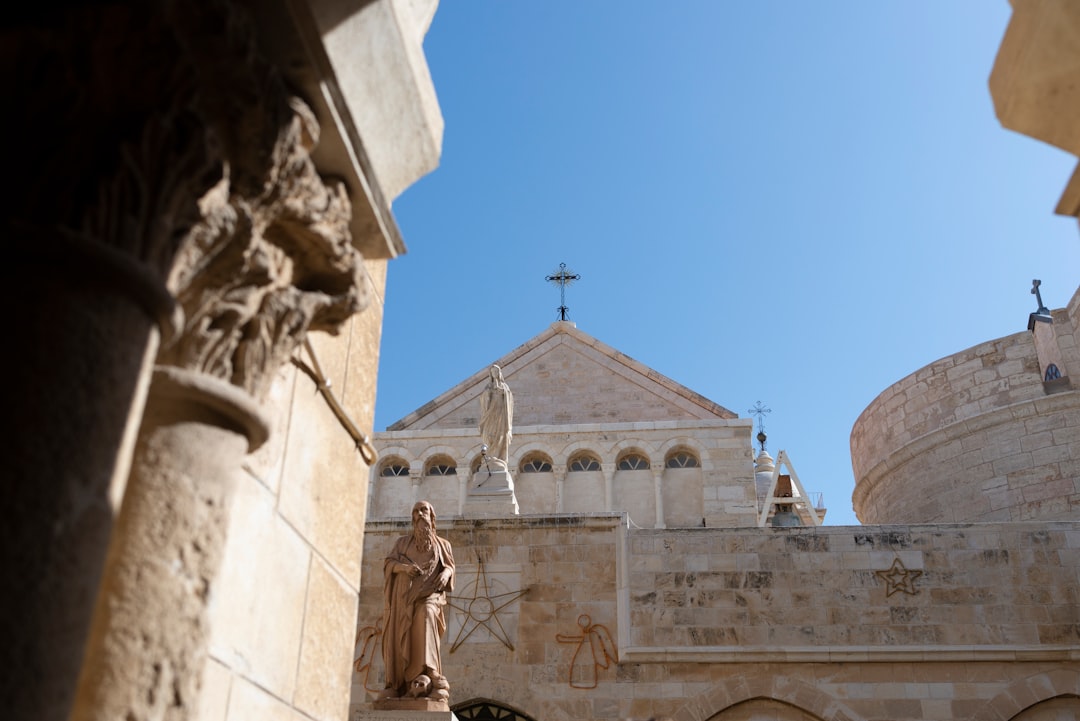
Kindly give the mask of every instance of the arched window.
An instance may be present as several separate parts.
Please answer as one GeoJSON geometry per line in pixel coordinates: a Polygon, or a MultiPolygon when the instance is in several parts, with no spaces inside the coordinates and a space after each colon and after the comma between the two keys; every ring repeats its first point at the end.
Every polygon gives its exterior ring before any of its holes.
{"type": "Polygon", "coordinates": [[[1061,378],[1061,374],[1059,369],[1053,362],[1047,366],[1044,377],[1044,381],[1047,382],[1061,378]]]}
{"type": "Polygon", "coordinates": [[[684,450],[679,450],[669,455],[665,463],[666,468],[696,468],[700,465],[696,456],[691,452],[684,450]]]}
{"type": "Polygon", "coordinates": [[[430,476],[447,476],[456,475],[457,471],[456,462],[451,458],[447,456],[437,456],[429,461],[426,467],[425,475],[430,476]]]}
{"type": "Polygon", "coordinates": [[[520,473],[543,473],[552,471],[552,464],[549,458],[540,453],[531,453],[524,458],[520,465],[520,473]]]}
{"type": "Polygon", "coordinates": [[[382,464],[379,473],[379,477],[400,477],[409,475],[409,466],[402,458],[393,457],[385,460],[382,464]]]}
{"type": "Polygon", "coordinates": [[[650,465],[649,460],[644,456],[639,453],[632,452],[623,456],[619,461],[617,465],[618,470],[647,470],[650,465]]]}
{"type": "Polygon", "coordinates": [[[573,457],[568,465],[568,469],[572,472],[593,471],[600,471],[601,467],[598,459],[590,453],[582,453],[573,457]]]}

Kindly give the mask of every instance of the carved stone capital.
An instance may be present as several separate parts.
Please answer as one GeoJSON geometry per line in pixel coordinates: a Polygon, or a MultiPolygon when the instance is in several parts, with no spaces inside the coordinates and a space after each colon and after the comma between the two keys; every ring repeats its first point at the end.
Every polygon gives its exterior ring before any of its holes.
{"type": "Polygon", "coordinates": [[[289,121],[281,126],[269,154],[275,161],[265,168],[263,182],[234,184],[234,167],[228,167],[224,178],[199,201],[203,217],[185,239],[177,254],[169,284],[184,312],[184,328],[158,358],[161,363],[203,372],[228,381],[261,398],[275,370],[284,363],[309,330],[337,331],[343,321],[367,305],[368,291],[359,252],[352,246],[348,226],[351,209],[343,185],[321,179],[309,154],[318,138],[318,124],[302,100],[288,97],[289,121]]]}
{"type": "Polygon", "coordinates": [[[341,182],[321,178],[310,155],[320,135],[313,111],[287,88],[278,69],[261,55],[254,27],[241,4],[223,0],[189,3],[176,0],[115,0],[55,9],[25,10],[0,30],[0,41],[11,60],[0,69],[6,86],[16,99],[4,120],[12,145],[9,163],[26,171],[20,192],[0,197],[0,217],[17,244],[18,262],[36,273],[69,275],[107,291],[127,295],[157,321],[164,337],[161,363],[213,375],[260,397],[273,374],[309,330],[333,331],[365,305],[368,293],[360,255],[350,238],[351,207],[341,182]]]}

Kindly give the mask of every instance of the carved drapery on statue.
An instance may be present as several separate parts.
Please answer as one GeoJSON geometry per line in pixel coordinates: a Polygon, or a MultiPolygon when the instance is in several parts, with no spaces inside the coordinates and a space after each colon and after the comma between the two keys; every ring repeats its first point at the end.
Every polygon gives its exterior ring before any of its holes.
{"type": "Polygon", "coordinates": [[[480,417],[478,430],[487,449],[486,454],[489,459],[505,470],[509,456],[509,448],[512,438],[513,395],[503,377],[500,366],[493,364],[489,370],[489,381],[480,398],[480,417]]]}
{"type": "Polygon", "coordinates": [[[393,708],[393,700],[405,697],[445,703],[449,696],[449,684],[442,673],[441,654],[441,639],[446,630],[447,593],[454,590],[455,566],[451,543],[435,534],[435,509],[426,501],[419,501],[412,509],[412,533],[398,538],[384,561],[384,603],[382,651],[386,676],[385,688],[378,699],[393,708]]]}

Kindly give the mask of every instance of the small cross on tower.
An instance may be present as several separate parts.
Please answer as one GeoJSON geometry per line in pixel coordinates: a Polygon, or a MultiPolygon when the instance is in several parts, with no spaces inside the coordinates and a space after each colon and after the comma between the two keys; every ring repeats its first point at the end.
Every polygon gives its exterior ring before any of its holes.
{"type": "Polygon", "coordinates": [[[546,276],[545,280],[558,284],[560,287],[560,296],[561,304],[558,310],[561,321],[567,321],[568,308],[565,303],[565,287],[575,281],[580,279],[581,276],[568,269],[565,263],[560,263],[558,271],[550,275],[546,276]]]}
{"type": "Polygon", "coordinates": [[[1031,294],[1036,295],[1038,306],[1036,313],[1039,314],[1049,315],[1049,310],[1043,304],[1041,297],[1041,292],[1039,289],[1041,285],[1041,280],[1035,279],[1032,282],[1031,294]]]}
{"type": "Polygon", "coordinates": [[[757,401],[754,407],[748,410],[748,413],[757,417],[758,421],[758,430],[757,439],[761,447],[761,452],[764,452],[765,448],[766,435],[764,431],[763,419],[765,415],[771,413],[771,409],[764,407],[761,401],[757,401]]]}

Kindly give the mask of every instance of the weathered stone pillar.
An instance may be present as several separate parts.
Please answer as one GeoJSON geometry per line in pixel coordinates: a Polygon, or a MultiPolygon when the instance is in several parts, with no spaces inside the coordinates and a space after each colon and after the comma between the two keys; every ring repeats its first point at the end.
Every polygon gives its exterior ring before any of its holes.
{"type": "MultiPolygon", "coordinates": [[[[97,239],[84,241],[89,250],[76,269],[48,255],[66,243],[63,237],[14,238],[23,247],[13,262],[6,262],[0,301],[15,319],[1,375],[10,390],[4,410],[8,417],[0,446],[5,465],[5,519],[0,533],[3,559],[0,586],[5,606],[0,667],[8,670],[0,684],[0,697],[9,701],[5,713],[16,719],[63,719],[69,709],[114,517],[125,487],[131,455],[159,337],[153,317],[131,286],[152,283],[133,274],[130,284],[106,282],[121,255],[97,239]]],[[[169,298],[160,284],[161,309],[169,298]]]]}
{"type": "Polygon", "coordinates": [[[193,105],[217,156],[219,180],[198,198],[199,220],[180,238],[167,266],[168,287],[183,309],[180,331],[161,348],[124,502],[112,541],[71,719],[100,721],[192,718],[208,644],[207,612],[223,550],[232,488],[245,453],[265,441],[268,430],[259,405],[273,377],[310,330],[334,331],[367,301],[360,255],[350,242],[350,204],[342,184],[321,179],[310,156],[319,139],[319,127],[308,105],[289,93],[274,67],[261,58],[245,17],[229,5],[207,4],[169,12],[169,27],[196,83],[193,105]]]}
{"type": "Polygon", "coordinates": [[[219,532],[235,463],[260,434],[257,408],[266,383],[308,330],[331,331],[364,304],[359,248],[370,258],[390,258],[404,251],[389,200],[437,162],[442,125],[419,44],[436,3],[263,0],[92,0],[78,3],[25,4],[0,19],[1,73],[9,101],[2,116],[10,181],[0,199],[6,255],[0,299],[8,310],[4,451],[7,481],[2,532],[0,692],[6,719],[68,721],[79,688],[78,718],[105,717],[131,699],[143,698],[110,718],[138,719],[161,710],[165,718],[190,713],[190,678],[203,642],[198,610],[212,593],[219,532]],[[170,560],[179,548],[182,574],[158,576],[143,590],[126,575],[170,560]],[[176,628],[190,624],[182,638],[160,636],[155,627],[179,609],[176,628]],[[134,592],[144,593],[150,605],[126,617],[134,592]],[[152,684],[131,670],[138,664],[160,676],[152,684]],[[131,461],[145,406],[149,407],[136,459],[131,461]],[[141,532],[163,540],[164,548],[147,548],[141,532]],[[160,372],[147,399],[155,362],[160,372]],[[125,646],[135,635],[148,644],[125,646]]]}
{"type": "Polygon", "coordinates": [[[7,388],[1,446],[6,475],[0,592],[3,596],[0,690],[6,718],[46,721],[68,718],[114,519],[120,504],[159,340],[172,332],[174,300],[166,289],[164,265],[198,217],[198,198],[221,177],[209,159],[205,133],[186,106],[192,99],[190,73],[160,71],[174,64],[178,47],[163,30],[167,22],[146,3],[141,6],[68,4],[25,8],[4,18],[0,34],[5,53],[0,69],[10,99],[2,123],[9,142],[5,158],[15,175],[0,199],[0,219],[8,253],[3,264],[0,300],[8,311],[7,351],[0,370],[7,388]]]}
{"type": "Polygon", "coordinates": [[[160,366],[155,372],[124,503],[115,531],[89,648],[91,661],[83,672],[73,719],[155,719],[190,718],[206,653],[206,608],[221,558],[227,525],[230,495],[244,455],[267,439],[268,425],[255,400],[236,387],[205,374],[160,366]]]}

